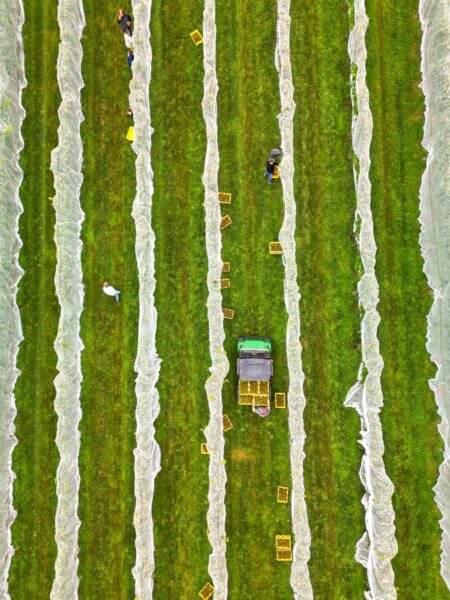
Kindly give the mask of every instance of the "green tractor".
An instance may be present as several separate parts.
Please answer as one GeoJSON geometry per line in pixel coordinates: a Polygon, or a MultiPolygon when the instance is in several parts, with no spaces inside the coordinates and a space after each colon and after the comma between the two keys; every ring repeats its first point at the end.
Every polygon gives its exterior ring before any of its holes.
{"type": "Polygon", "coordinates": [[[270,413],[270,407],[272,391],[271,383],[273,375],[272,341],[268,338],[258,336],[238,337],[237,382],[237,389],[236,389],[238,404],[245,406],[252,406],[252,411],[262,417],[267,417],[270,413]]]}

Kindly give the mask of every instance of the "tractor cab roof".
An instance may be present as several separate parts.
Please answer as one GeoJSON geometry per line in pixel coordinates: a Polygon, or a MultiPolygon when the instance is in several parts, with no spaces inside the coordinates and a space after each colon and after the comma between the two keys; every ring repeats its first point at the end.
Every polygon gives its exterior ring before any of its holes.
{"type": "Polygon", "coordinates": [[[271,339],[257,336],[252,336],[250,337],[242,337],[238,339],[238,350],[239,354],[243,353],[256,356],[262,353],[271,353],[272,349],[271,339]]]}

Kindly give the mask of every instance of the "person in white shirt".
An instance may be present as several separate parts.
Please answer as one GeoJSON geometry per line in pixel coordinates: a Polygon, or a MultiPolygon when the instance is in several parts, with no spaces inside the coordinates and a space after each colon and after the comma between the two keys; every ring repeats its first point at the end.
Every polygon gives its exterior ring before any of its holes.
{"type": "Polygon", "coordinates": [[[112,286],[106,281],[103,284],[103,289],[104,293],[110,296],[114,296],[115,297],[117,304],[120,300],[120,291],[116,289],[112,286]]]}
{"type": "Polygon", "coordinates": [[[130,29],[127,29],[124,34],[124,36],[125,44],[128,49],[132,49],[133,47],[133,40],[132,33],[130,29]]]}

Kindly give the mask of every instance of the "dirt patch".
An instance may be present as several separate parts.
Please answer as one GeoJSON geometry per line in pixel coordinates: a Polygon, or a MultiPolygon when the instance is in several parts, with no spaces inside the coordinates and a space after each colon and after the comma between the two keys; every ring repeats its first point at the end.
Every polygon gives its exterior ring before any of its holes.
{"type": "Polygon", "coordinates": [[[254,458],[247,451],[242,448],[234,448],[231,452],[231,458],[235,460],[240,462],[252,460],[254,458]]]}

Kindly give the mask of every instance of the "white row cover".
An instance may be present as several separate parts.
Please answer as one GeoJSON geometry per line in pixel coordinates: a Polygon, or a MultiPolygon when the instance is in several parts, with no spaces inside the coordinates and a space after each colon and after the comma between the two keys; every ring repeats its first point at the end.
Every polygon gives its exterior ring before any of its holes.
{"type": "Polygon", "coordinates": [[[300,316],[299,307],[300,295],[297,282],[297,270],[295,236],[296,220],[296,206],[294,194],[294,140],[293,123],[295,107],[290,56],[290,0],[278,0],[277,44],[276,49],[275,62],[279,75],[281,110],[279,121],[283,158],[280,168],[285,212],[283,224],[279,234],[279,239],[283,249],[283,262],[285,269],[284,291],[285,295],[285,304],[288,316],[286,336],[286,347],[289,377],[289,386],[287,395],[289,411],[289,425],[291,441],[290,450],[292,481],[291,506],[293,531],[295,536],[291,574],[291,584],[296,600],[309,600],[314,598],[307,564],[310,557],[311,536],[307,516],[303,472],[305,434],[303,416],[306,401],[303,388],[304,378],[302,363],[302,349],[300,341],[300,316]]]}
{"type": "Polygon", "coordinates": [[[18,284],[23,272],[18,263],[18,255],[22,244],[18,232],[18,223],[22,208],[18,193],[23,177],[19,164],[19,156],[23,146],[21,127],[25,114],[21,101],[22,91],[26,84],[24,69],[24,58],[21,33],[24,17],[21,0],[10,0],[3,5],[0,22],[0,229],[0,598],[9,600],[8,585],[8,574],[13,552],[11,541],[11,525],[15,518],[12,496],[14,475],[12,471],[12,453],[16,442],[14,422],[16,411],[13,389],[19,373],[15,363],[22,336],[20,317],[16,300],[18,284]]]}
{"type": "Polygon", "coordinates": [[[424,262],[424,270],[433,293],[433,304],[428,316],[427,349],[437,368],[436,375],[429,383],[434,393],[441,421],[439,430],[444,442],[444,454],[437,483],[434,489],[437,503],[442,514],[441,522],[442,538],[441,574],[450,590],[450,390],[450,10],[448,0],[421,0],[419,13],[423,31],[421,66],[426,107],[423,146],[429,152],[420,190],[420,221],[421,225],[420,244],[424,262]]]}
{"type": "Polygon", "coordinates": [[[220,289],[220,281],[222,269],[220,224],[221,214],[218,193],[219,152],[218,145],[217,100],[218,85],[216,71],[216,43],[215,0],[205,0],[203,19],[204,82],[203,115],[206,127],[207,145],[203,176],[202,180],[205,190],[206,245],[208,261],[207,285],[208,289],[207,307],[209,327],[210,356],[212,361],[211,374],[205,385],[210,413],[210,421],[204,432],[209,453],[209,506],[207,514],[208,534],[212,549],[209,559],[209,573],[213,582],[215,600],[226,600],[228,591],[228,576],[226,563],[225,500],[226,473],[224,463],[224,448],[222,394],[223,383],[229,368],[229,364],[223,346],[225,337],[222,308],[222,295],[220,289]]]}
{"type": "Polygon", "coordinates": [[[368,24],[364,0],[354,0],[354,27],[350,35],[349,44],[350,58],[357,68],[356,77],[352,76],[352,89],[356,91],[356,105],[352,94],[353,115],[352,143],[359,164],[355,172],[355,181],[357,197],[357,211],[355,224],[360,226],[359,237],[359,246],[364,272],[358,284],[359,299],[364,311],[361,330],[362,344],[362,361],[357,383],[350,390],[345,401],[345,406],[354,407],[361,417],[361,443],[364,449],[360,475],[365,491],[363,502],[366,512],[366,531],[357,544],[356,560],[367,568],[369,591],[364,594],[368,600],[392,600],[397,597],[394,582],[394,574],[391,562],[397,552],[397,543],[395,537],[394,512],[391,500],[395,488],[386,473],[383,459],[384,445],[379,413],[383,404],[383,396],[381,386],[381,374],[383,367],[383,360],[380,354],[377,333],[380,318],[377,308],[379,300],[379,290],[375,272],[376,250],[371,209],[370,156],[373,122],[369,102],[369,93],[366,83],[366,56],[365,35],[368,24]]]}
{"type": "Polygon", "coordinates": [[[80,443],[79,423],[81,418],[80,391],[82,377],[81,370],[81,353],[83,346],[80,337],[80,318],[83,307],[84,293],[82,279],[81,256],[82,243],[80,239],[81,227],[84,217],[80,204],[80,191],[82,183],[82,146],[80,126],[83,119],[80,96],[83,83],[81,72],[82,51],[81,38],[85,23],[82,0],[58,0],[58,20],[60,31],[60,42],[57,66],[57,78],[62,99],[58,112],[59,117],[58,144],[51,157],[51,167],[54,177],[55,196],[53,203],[56,215],[55,240],[57,259],[55,280],[56,292],[60,306],[60,317],[55,345],[58,374],[55,379],[56,398],[55,407],[58,417],[56,442],[60,453],[60,461],[57,471],[57,502],[55,539],[57,544],[57,554],[54,580],[51,593],[52,600],[70,600],[78,598],[78,531],[80,523],[77,512],[80,478],[78,462],[80,443]]]}
{"type": "Polygon", "coordinates": [[[134,20],[133,42],[135,59],[133,65],[133,76],[130,86],[130,105],[134,113],[135,129],[135,140],[132,146],[136,154],[136,181],[137,191],[132,212],[136,228],[135,250],[139,277],[139,311],[138,344],[135,368],[137,373],[136,388],[136,447],[134,451],[135,461],[135,500],[134,523],[136,534],[136,561],[133,570],[136,597],[142,600],[151,600],[153,590],[153,574],[155,565],[152,508],[155,480],[161,464],[160,449],[155,439],[154,423],[160,409],[158,392],[156,388],[161,362],[156,350],[156,337],[157,315],[154,298],[156,284],[155,275],[155,237],[152,224],[153,171],[151,165],[151,146],[153,130],[151,126],[149,94],[152,60],[150,37],[151,0],[133,0],[132,5],[134,20]]]}

